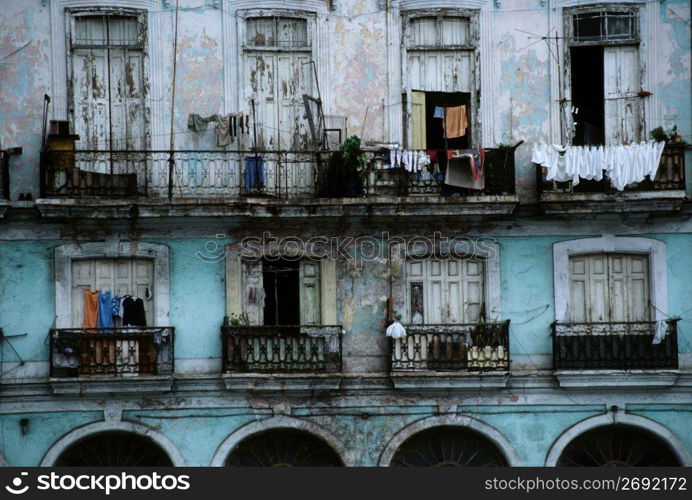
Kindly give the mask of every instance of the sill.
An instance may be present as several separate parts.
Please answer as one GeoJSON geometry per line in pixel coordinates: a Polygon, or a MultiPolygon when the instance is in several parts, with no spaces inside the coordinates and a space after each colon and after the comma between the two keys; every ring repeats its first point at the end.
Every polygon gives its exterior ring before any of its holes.
{"type": "Polygon", "coordinates": [[[545,192],[540,195],[540,205],[546,214],[574,213],[599,214],[606,212],[615,213],[648,212],[661,212],[680,211],[687,195],[684,190],[659,190],[657,191],[647,191],[608,193],[551,192],[545,192]]]}
{"type": "Polygon", "coordinates": [[[225,373],[220,376],[227,390],[258,392],[306,392],[310,393],[317,392],[334,391],[339,389],[344,375],[338,372],[332,373],[302,373],[279,372],[275,373],[225,373]]]}
{"type": "Polygon", "coordinates": [[[654,388],[671,387],[676,385],[680,372],[675,369],[629,370],[607,370],[558,370],[554,373],[560,387],[568,389],[599,388],[654,388]]]}

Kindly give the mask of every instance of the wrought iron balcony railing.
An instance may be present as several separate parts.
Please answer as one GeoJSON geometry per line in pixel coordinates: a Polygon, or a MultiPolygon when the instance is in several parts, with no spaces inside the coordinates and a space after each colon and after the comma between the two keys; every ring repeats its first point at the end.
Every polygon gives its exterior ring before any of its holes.
{"type": "Polygon", "coordinates": [[[418,196],[422,195],[437,196],[488,196],[511,195],[515,194],[515,164],[514,151],[523,141],[513,147],[493,148],[484,149],[484,189],[476,190],[452,187],[445,184],[445,169],[430,167],[432,171],[410,172],[403,168],[391,168],[384,158],[375,157],[368,171],[367,184],[367,194],[388,194],[400,196],[418,196]]]}
{"type": "Polygon", "coordinates": [[[320,167],[329,152],[273,151],[173,151],[62,151],[44,150],[41,159],[42,197],[101,197],[116,198],[139,197],[162,198],[217,198],[232,199],[247,196],[286,198],[313,196],[317,193],[320,167]]]}
{"type": "Polygon", "coordinates": [[[342,326],[311,325],[297,326],[236,326],[224,325],[222,329],[223,359],[224,372],[290,372],[329,373],[341,371],[342,361],[342,326]]]}
{"type": "Polygon", "coordinates": [[[556,322],[552,324],[554,365],[556,369],[662,369],[669,368],[676,369],[678,365],[677,319],[671,319],[660,325],[662,338],[659,344],[652,344],[656,333],[657,322],[626,322],[568,323],[556,322]]]}
{"type": "MultiPolygon", "coordinates": [[[[661,158],[658,170],[654,181],[647,177],[644,181],[625,187],[625,192],[674,190],[685,190],[685,145],[667,144],[664,149],[661,158]]],[[[571,181],[559,182],[546,180],[546,169],[537,164],[537,185],[539,194],[571,192],[580,193],[618,193],[606,176],[600,181],[590,180],[581,180],[578,185],[574,186],[571,181]]]]}
{"type": "Polygon", "coordinates": [[[412,371],[503,371],[509,370],[509,320],[497,323],[477,323],[450,325],[406,325],[407,336],[399,339],[391,339],[391,368],[393,372],[412,371]]]}
{"type": "Polygon", "coordinates": [[[50,373],[53,378],[87,375],[101,375],[117,377],[152,375],[172,375],[174,368],[174,327],[115,327],[102,329],[94,328],[81,328],[51,329],[50,334],[50,373]]]}

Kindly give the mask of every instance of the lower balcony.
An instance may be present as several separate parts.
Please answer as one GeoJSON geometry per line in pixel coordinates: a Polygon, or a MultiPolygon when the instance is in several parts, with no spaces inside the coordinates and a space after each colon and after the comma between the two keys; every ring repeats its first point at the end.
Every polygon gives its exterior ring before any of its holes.
{"type": "Polygon", "coordinates": [[[95,377],[104,378],[154,376],[171,376],[174,370],[174,327],[116,327],[100,329],[89,328],[51,329],[50,334],[50,377],[55,378],[78,377],[95,377]]]}
{"type": "Polygon", "coordinates": [[[441,372],[466,372],[505,371],[509,370],[509,320],[497,323],[479,323],[448,325],[406,325],[407,334],[405,338],[391,339],[391,372],[401,372],[436,371],[441,372]]]}
{"type": "Polygon", "coordinates": [[[341,371],[342,363],[342,326],[309,325],[299,326],[270,326],[224,325],[222,329],[223,359],[223,370],[227,373],[336,373],[341,371]]]}
{"type": "Polygon", "coordinates": [[[556,370],[631,370],[678,369],[677,319],[671,319],[659,324],[658,338],[659,343],[653,343],[657,333],[657,322],[650,321],[644,322],[555,323],[552,327],[553,331],[553,345],[554,365],[556,370]]]}

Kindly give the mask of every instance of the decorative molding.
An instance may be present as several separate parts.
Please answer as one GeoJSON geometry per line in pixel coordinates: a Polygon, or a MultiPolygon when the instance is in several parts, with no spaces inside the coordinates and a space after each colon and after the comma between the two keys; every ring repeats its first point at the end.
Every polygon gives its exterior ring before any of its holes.
{"type": "Polygon", "coordinates": [[[93,242],[89,243],[75,243],[62,245],[55,248],[55,296],[56,328],[68,328],[73,326],[71,322],[72,300],[72,260],[77,259],[120,258],[142,258],[154,260],[154,296],[155,324],[161,326],[167,326],[169,322],[169,251],[167,246],[163,245],[139,242],[93,242]]]}
{"type": "Polygon", "coordinates": [[[441,426],[454,426],[467,428],[475,431],[482,435],[498,447],[510,466],[521,466],[521,461],[510,441],[495,428],[470,416],[460,415],[444,415],[428,417],[418,420],[396,432],[388,442],[380,456],[378,465],[384,467],[389,466],[397,451],[404,442],[415,434],[428,429],[441,426]]]}
{"type": "Polygon", "coordinates": [[[151,439],[156,444],[164,450],[175,467],[185,466],[185,462],[181,453],[172,441],[163,434],[150,427],[144,425],[127,422],[106,421],[86,425],[78,428],[68,433],[51,446],[46,453],[41,461],[40,466],[44,467],[51,466],[53,467],[64,451],[74,444],[90,436],[101,433],[118,431],[131,433],[151,439]]]}
{"type": "Polygon", "coordinates": [[[659,240],[642,237],[618,237],[611,234],[605,234],[597,238],[585,238],[560,242],[553,245],[555,313],[557,321],[566,321],[568,317],[569,305],[569,257],[576,255],[594,253],[609,252],[649,254],[650,276],[651,302],[654,307],[656,321],[666,319],[668,306],[667,287],[667,267],[666,244],[659,240]]]}
{"type": "Polygon", "coordinates": [[[683,466],[692,466],[692,457],[682,442],[668,428],[657,422],[641,416],[629,414],[622,411],[619,411],[585,419],[566,430],[552,445],[545,460],[545,467],[555,467],[564,450],[573,440],[582,434],[594,428],[616,424],[627,425],[640,428],[654,434],[666,442],[671,448],[683,466]]]}
{"type": "Polygon", "coordinates": [[[230,434],[217,449],[209,466],[220,467],[224,465],[228,457],[235,447],[245,439],[257,433],[268,430],[283,429],[300,430],[312,434],[326,442],[341,459],[344,466],[354,466],[356,462],[356,451],[346,447],[343,443],[328,430],[310,421],[287,416],[276,416],[249,423],[230,434]]]}

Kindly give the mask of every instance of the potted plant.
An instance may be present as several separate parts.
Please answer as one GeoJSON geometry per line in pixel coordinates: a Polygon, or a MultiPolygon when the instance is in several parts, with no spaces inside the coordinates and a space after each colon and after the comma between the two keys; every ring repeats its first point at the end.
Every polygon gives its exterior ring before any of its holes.
{"type": "Polygon", "coordinates": [[[323,197],[353,197],[360,196],[362,192],[362,178],[365,173],[367,162],[367,158],[361,149],[361,139],[357,136],[351,136],[339,147],[339,151],[334,152],[330,157],[327,167],[325,181],[320,190],[323,197]]]}

